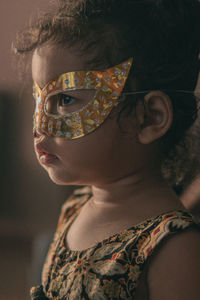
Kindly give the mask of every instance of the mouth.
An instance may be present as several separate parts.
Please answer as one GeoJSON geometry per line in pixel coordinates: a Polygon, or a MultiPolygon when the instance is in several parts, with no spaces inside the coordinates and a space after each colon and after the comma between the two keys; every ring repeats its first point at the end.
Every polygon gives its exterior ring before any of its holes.
{"type": "Polygon", "coordinates": [[[35,147],[38,158],[41,164],[45,164],[46,165],[54,163],[57,161],[58,161],[58,157],[56,155],[52,154],[45,150],[46,149],[41,148],[41,146],[37,145],[35,147]]]}

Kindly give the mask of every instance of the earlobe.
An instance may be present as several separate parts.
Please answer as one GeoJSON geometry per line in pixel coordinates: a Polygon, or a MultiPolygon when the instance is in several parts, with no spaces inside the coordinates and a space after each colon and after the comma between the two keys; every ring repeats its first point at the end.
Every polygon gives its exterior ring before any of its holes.
{"type": "Polygon", "coordinates": [[[161,91],[152,91],[146,95],[144,99],[145,103],[144,121],[143,124],[140,124],[140,131],[138,134],[139,141],[143,144],[148,144],[159,139],[160,138],[165,135],[170,128],[173,120],[173,110],[171,101],[168,95],[161,91]]]}

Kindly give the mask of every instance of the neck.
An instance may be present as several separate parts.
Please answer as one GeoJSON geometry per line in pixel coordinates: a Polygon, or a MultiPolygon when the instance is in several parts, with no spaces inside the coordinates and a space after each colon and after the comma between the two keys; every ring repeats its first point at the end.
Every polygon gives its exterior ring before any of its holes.
{"type": "Polygon", "coordinates": [[[131,208],[133,213],[138,216],[153,215],[163,211],[164,212],[177,209],[183,209],[183,208],[175,194],[164,180],[159,172],[150,170],[148,171],[142,171],[136,174],[130,174],[123,178],[111,183],[100,186],[93,186],[92,188],[93,194],[92,203],[94,207],[103,209],[107,210],[111,209],[124,211],[131,208]]]}

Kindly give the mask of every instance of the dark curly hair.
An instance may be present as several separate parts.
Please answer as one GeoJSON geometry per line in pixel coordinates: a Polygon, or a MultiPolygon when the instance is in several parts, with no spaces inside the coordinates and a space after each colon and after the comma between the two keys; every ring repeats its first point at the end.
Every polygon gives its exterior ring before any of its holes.
{"type": "MultiPolygon", "coordinates": [[[[59,0],[51,11],[40,18],[30,27],[18,35],[15,45],[16,52],[20,54],[31,52],[48,41],[57,45],[68,46],[78,46],[80,53],[92,52],[93,58],[86,63],[93,69],[110,67],[131,57],[134,57],[134,67],[129,75],[135,78],[138,90],[164,90],[170,97],[172,102],[174,116],[173,123],[169,131],[161,140],[162,151],[170,157],[171,165],[173,160],[177,160],[174,150],[176,146],[181,147],[181,155],[179,150],[179,161],[184,157],[187,146],[183,136],[197,118],[197,102],[193,92],[197,83],[200,66],[199,62],[200,42],[200,2],[196,0],[59,0]]],[[[121,113],[134,113],[136,104],[143,97],[131,96],[125,100],[121,113]]],[[[173,172],[168,165],[167,177],[169,177],[169,168],[173,172]]],[[[125,89],[129,90],[129,80],[125,89]]]]}

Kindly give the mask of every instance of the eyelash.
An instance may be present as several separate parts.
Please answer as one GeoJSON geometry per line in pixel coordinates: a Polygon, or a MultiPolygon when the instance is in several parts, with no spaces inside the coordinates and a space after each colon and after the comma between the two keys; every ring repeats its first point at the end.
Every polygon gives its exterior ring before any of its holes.
{"type": "Polygon", "coordinates": [[[68,95],[63,94],[59,94],[58,97],[58,106],[63,106],[72,104],[77,101],[76,100],[76,99],[68,95]],[[66,100],[72,100],[72,102],[68,103],[66,104],[62,102],[66,100]]]}

